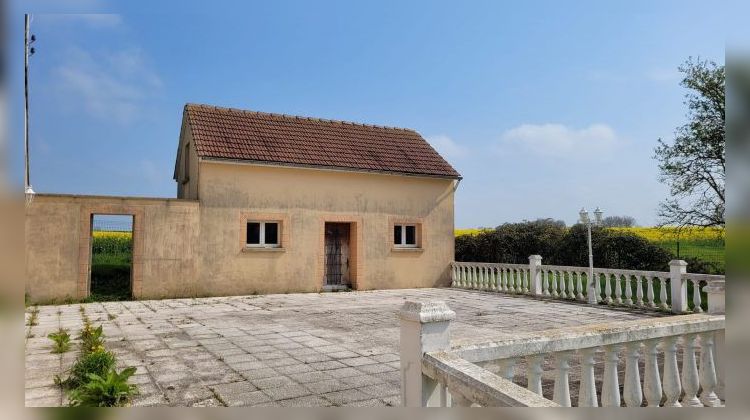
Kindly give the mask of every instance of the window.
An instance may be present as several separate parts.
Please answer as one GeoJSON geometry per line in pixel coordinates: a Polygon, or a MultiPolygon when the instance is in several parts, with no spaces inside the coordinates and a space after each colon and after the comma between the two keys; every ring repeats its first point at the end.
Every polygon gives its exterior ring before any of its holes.
{"type": "Polygon", "coordinates": [[[258,247],[275,248],[280,247],[279,222],[251,222],[247,222],[247,228],[246,247],[258,247]]]}
{"type": "Polygon", "coordinates": [[[398,224],[394,226],[394,243],[393,241],[395,247],[410,247],[414,248],[417,247],[417,229],[416,225],[412,224],[398,224]]]}
{"type": "Polygon", "coordinates": [[[186,144],[184,149],[183,164],[183,173],[182,182],[183,184],[189,182],[190,164],[189,159],[190,153],[189,144],[186,144]]]}

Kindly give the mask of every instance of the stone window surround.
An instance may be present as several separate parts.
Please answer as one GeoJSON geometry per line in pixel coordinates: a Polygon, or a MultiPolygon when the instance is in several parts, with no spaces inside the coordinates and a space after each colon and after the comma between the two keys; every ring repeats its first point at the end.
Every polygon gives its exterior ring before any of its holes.
{"type": "Polygon", "coordinates": [[[90,277],[92,246],[92,224],[94,215],[129,215],[133,217],[132,233],[133,237],[131,271],[131,292],[134,299],[139,299],[142,295],[144,240],[144,219],[144,211],[142,206],[102,204],[100,205],[82,206],[80,211],[79,250],[79,274],[77,286],[77,295],[79,299],[84,299],[90,295],[90,277]]]}
{"type": "Polygon", "coordinates": [[[282,213],[269,213],[259,212],[241,211],[239,215],[240,231],[239,238],[240,252],[282,252],[291,247],[291,243],[290,239],[289,230],[290,223],[288,214],[282,213]],[[279,246],[275,247],[269,247],[247,246],[246,240],[247,238],[247,222],[277,222],[279,225],[279,246]]]}
{"type": "Polygon", "coordinates": [[[387,240],[388,240],[387,245],[391,252],[416,252],[418,253],[423,251],[425,247],[425,243],[423,235],[424,227],[424,218],[414,218],[392,217],[389,220],[387,240]],[[393,243],[393,238],[394,230],[396,225],[416,225],[416,246],[398,246],[393,243]]]}

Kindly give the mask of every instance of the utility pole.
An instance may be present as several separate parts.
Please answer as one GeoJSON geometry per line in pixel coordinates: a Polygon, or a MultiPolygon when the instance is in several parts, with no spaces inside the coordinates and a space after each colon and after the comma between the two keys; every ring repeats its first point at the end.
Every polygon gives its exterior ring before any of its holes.
{"type": "Polygon", "coordinates": [[[34,54],[34,49],[30,48],[30,44],[34,42],[35,38],[33,35],[29,36],[30,32],[30,18],[29,14],[25,14],[24,56],[25,76],[25,107],[24,130],[25,152],[25,174],[24,179],[25,187],[26,205],[29,206],[33,200],[34,192],[31,185],[30,178],[29,149],[29,57],[34,54]]]}

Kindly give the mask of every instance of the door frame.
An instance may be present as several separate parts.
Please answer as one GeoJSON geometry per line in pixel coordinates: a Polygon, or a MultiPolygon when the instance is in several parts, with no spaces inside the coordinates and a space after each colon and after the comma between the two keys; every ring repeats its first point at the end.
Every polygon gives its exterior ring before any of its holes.
{"type": "Polygon", "coordinates": [[[325,290],[326,283],[325,282],[325,223],[348,223],[350,227],[349,232],[349,275],[352,290],[363,290],[362,280],[364,277],[364,259],[361,254],[363,249],[362,242],[362,217],[353,215],[324,215],[320,217],[319,228],[318,265],[316,272],[318,285],[320,290],[325,290]]]}
{"type": "Polygon", "coordinates": [[[91,264],[93,240],[92,233],[93,215],[119,215],[132,216],[133,220],[132,231],[133,239],[131,269],[131,295],[133,299],[139,299],[142,295],[143,267],[143,255],[144,243],[143,234],[144,212],[142,207],[123,205],[108,205],[104,204],[82,207],[80,215],[79,252],[79,275],[77,287],[77,295],[79,299],[85,299],[90,295],[91,285],[91,264]]]}

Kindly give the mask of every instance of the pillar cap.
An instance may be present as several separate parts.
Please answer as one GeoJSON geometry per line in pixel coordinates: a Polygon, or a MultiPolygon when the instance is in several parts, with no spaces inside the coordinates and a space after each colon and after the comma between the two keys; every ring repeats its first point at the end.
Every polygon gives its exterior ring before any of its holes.
{"type": "Polygon", "coordinates": [[[669,263],[670,266],[682,266],[686,267],[687,266],[687,262],[683,260],[671,260],[669,263]]]}
{"type": "Polygon", "coordinates": [[[444,301],[430,301],[426,302],[410,301],[406,301],[399,311],[398,315],[400,319],[414,322],[427,323],[451,321],[456,318],[455,312],[450,309],[444,301]]]}
{"type": "Polygon", "coordinates": [[[535,260],[540,261],[542,260],[542,256],[540,255],[532,255],[528,257],[530,261],[535,260]]]}

